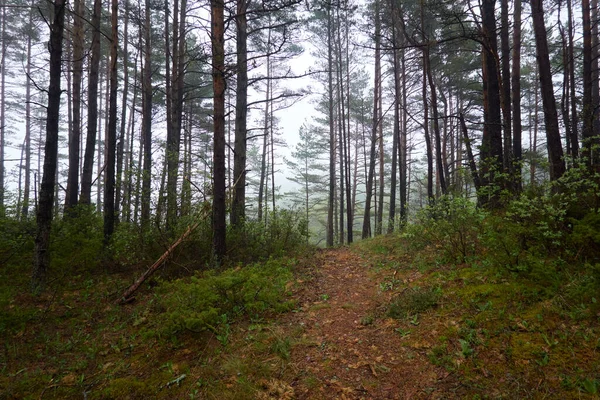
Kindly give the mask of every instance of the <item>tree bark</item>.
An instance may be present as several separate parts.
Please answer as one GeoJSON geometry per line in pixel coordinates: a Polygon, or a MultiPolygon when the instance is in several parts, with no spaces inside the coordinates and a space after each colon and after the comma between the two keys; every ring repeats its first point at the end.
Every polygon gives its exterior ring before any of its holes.
{"type": "Polygon", "coordinates": [[[482,50],[483,56],[484,116],[484,128],[481,149],[482,173],[480,177],[482,185],[493,185],[492,191],[486,194],[486,198],[480,197],[480,202],[491,207],[498,207],[498,188],[502,186],[502,182],[496,182],[497,175],[503,171],[503,148],[500,89],[497,56],[497,45],[495,11],[495,0],[483,0],[481,8],[482,16],[482,32],[484,41],[482,50]]]}
{"type": "Polygon", "coordinates": [[[522,186],[521,170],[522,166],[522,128],[521,105],[521,68],[520,64],[521,56],[521,15],[522,9],[521,0],[515,0],[514,5],[513,49],[512,58],[512,74],[511,78],[512,88],[512,116],[513,128],[512,132],[513,164],[513,177],[514,187],[517,192],[521,192],[522,186]]]}
{"type": "Polygon", "coordinates": [[[553,87],[547,40],[547,32],[545,27],[542,0],[531,0],[532,18],[536,42],[536,52],[539,69],[539,74],[544,112],[549,163],[550,167],[550,179],[555,180],[561,177],[565,171],[565,165],[559,129],[557,113],[553,87]]]}
{"type": "Polygon", "coordinates": [[[96,144],[96,139],[98,124],[98,77],[99,73],[101,44],[100,43],[100,21],[102,9],[102,0],[94,0],[94,8],[91,22],[93,27],[91,51],[90,69],[88,83],[87,131],[86,146],[84,155],[83,168],[81,179],[81,192],[79,202],[88,206],[91,202],[91,194],[92,180],[94,161],[94,155],[96,144]]]}
{"type": "Polygon", "coordinates": [[[34,262],[32,276],[32,292],[37,293],[43,290],[46,283],[46,276],[50,260],[49,248],[53,206],[58,156],[58,144],[61,86],[61,62],[63,50],[63,39],[65,12],[65,0],[56,0],[53,5],[54,11],[54,18],[50,27],[50,39],[49,43],[50,59],[50,80],[48,92],[48,102],[46,124],[45,154],[39,206],[37,212],[37,231],[35,239],[34,262]]]}
{"type": "Polygon", "coordinates": [[[236,102],[234,150],[233,185],[233,194],[231,214],[231,222],[234,227],[241,227],[245,219],[246,197],[245,193],[246,189],[247,117],[248,66],[247,53],[247,9],[249,0],[237,0],[237,13],[235,18],[237,33],[236,43],[237,71],[236,102]]]}
{"type": "Polygon", "coordinates": [[[333,27],[331,5],[327,5],[327,30],[328,52],[328,102],[329,136],[329,184],[328,201],[327,222],[326,245],[331,248],[334,244],[334,215],[335,193],[336,184],[335,159],[335,142],[334,115],[333,92],[333,27]]]}
{"type": "Polygon", "coordinates": [[[503,162],[505,170],[511,175],[513,170],[511,152],[512,145],[511,118],[511,93],[510,86],[511,82],[510,73],[510,54],[509,31],[509,7],[508,0],[501,0],[501,25],[500,30],[501,54],[501,79],[502,83],[501,94],[501,104],[503,120],[503,135],[504,141],[503,162]]]}
{"type": "Polygon", "coordinates": [[[152,141],[152,110],[153,98],[152,94],[153,90],[151,77],[152,73],[152,53],[151,30],[151,5],[150,0],[145,0],[145,28],[143,33],[144,37],[144,63],[142,75],[142,119],[141,136],[143,160],[143,165],[141,173],[142,182],[141,195],[141,223],[143,231],[148,227],[150,220],[151,182],[151,175],[152,159],[151,155],[152,141]]]}
{"type": "Polygon", "coordinates": [[[116,152],[117,120],[117,89],[118,81],[117,70],[118,48],[118,0],[111,0],[111,20],[112,28],[110,58],[110,79],[108,119],[108,128],[106,132],[106,150],[105,157],[106,167],[103,208],[104,214],[104,243],[107,247],[114,231],[115,221],[115,180],[116,152]]]}
{"type": "Polygon", "coordinates": [[[379,97],[380,93],[379,88],[379,83],[381,79],[380,55],[381,51],[381,34],[379,8],[379,0],[375,0],[375,63],[374,86],[374,92],[372,126],[369,163],[366,190],[366,196],[362,232],[362,240],[371,236],[371,203],[373,195],[373,187],[376,159],[376,147],[379,122],[379,97]]]}
{"type": "Polygon", "coordinates": [[[211,30],[212,52],[213,100],[213,125],[214,133],[213,156],[213,203],[212,210],[213,254],[214,262],[218,267],[223,263],[226,252],[226,223],[225,184],[226,180],[225,159],[225,90],[226,86],[225,75],[225,62],[224,31],[225,27],[224,16],[224,0],[211,0],[211,30]]]}

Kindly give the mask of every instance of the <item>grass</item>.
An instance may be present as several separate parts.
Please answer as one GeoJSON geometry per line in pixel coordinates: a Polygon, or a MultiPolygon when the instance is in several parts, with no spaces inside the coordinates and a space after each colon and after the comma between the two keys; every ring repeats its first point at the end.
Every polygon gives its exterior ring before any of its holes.
{"type": "Polygon", "coordinates": [[[465,263],[443,262],[442,254],[437,254],[435,247],[426,247],[408,254],[406,250],[411,246],[404,237],[393,235],[378,237],[364,242],[354,248],[370,261],[376,271],[380,265],[396,265],[397,274],[394,279],[404,284],[383,284],[385,291],[390,293],[390,302],[387,307],[387,315],[398,319],[399,325],[395,330],[401,336],[406,349],[426,349],[429,362],[451,372],[460,384],[452,396],[463,398],[524,398],[544,396],[551,398],[595,398],[600,388],[600,360],[597,356],[600,346],[600,320],[598,316],[597,290],[589,271],[575,269],[558,268],[551,271],[552,276],[541,278],[537,275],[515,273],[486,262],[484,255],[465,263]]]}
{"type": "MultiPolygon", "coordinates": [[[[169,312],[154,294],[155,290],[145,286],[138,292],[136,302],[123,307],[113,303],[139,272],[119,273],[100,271],[54,282],[40,298],[28,294],[27,269],[13,268],[0,270],[0,398],[39,398],[56,399],[85,397],[91,399],[120,398],[153,398],[160,397],[187,398],[252,399],[264,390],[264,380],[279,375],[289,361],[291,349],[295,344],[295,338],[284,335],[272,326],[272,318],[267,310],[264,318],[257,318],[253,323],[250,316],[238,315],[235,320],[227,320],[214,331],[172,333],[164,328],[163,317],[169,312]]],[[[284,297],[277,303],[288,309],[284,297]]]]}

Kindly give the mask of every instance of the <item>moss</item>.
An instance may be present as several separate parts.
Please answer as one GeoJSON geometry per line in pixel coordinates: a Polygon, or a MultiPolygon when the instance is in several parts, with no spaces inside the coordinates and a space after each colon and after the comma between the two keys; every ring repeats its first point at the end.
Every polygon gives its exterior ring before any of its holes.
{"type": "Polygon", "coordinates": [[[150,386],[148,381],[141,381],[134,377],[124,377],[115,379],[109,382],[106,388],[102,392],[101,396],[96,398],[111,399],[118,399],[129,400],[149,398],[155,396],[159,388],[150,386]]]}

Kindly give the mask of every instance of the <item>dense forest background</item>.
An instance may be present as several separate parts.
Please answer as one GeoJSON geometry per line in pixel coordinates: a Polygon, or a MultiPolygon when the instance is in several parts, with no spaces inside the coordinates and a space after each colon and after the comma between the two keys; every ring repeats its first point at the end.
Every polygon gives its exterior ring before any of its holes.
{"type": "Polygon", "coordinates": [[[236,259],[241,242],[272,229],[292,229],[306,240],[331,246],[398,230],[423,207],[458,198],[469,199],[485,210],[503,209],[523,193],[532,198],[558,194],[580,196],[565,208],[577,219],[598,210],[597,178],[600,142],[597,1],[486,1],[354,2],[247,1],[198,3],[181,0],[158,2],[83,1],[27,2],[9,0],[1,6],[0,165],[0,212],[9,236],[17,232],[35,235],[33,289],[43,288],[52,252],[48,250],[60,224],[94,227],[102,239],[97,252],[106,262],[146,251],[160,241],[162,247],[201,225],[204,242],[201,259],[219,265],[226,259],[236,259]],[[309,95],[315,109],[298,132],[284,132],[282,123],[296,102],[309,95]],[[310,52],[311,66],[291,68],[302,52],[310,52]],[[282,173],[295,184],[295,191],[283,190],[282,173]],[[296,143],[283,159],[282,150],[291,135],[296,143]],[[299,91],[292,81],[311,82],[299,91]]]}

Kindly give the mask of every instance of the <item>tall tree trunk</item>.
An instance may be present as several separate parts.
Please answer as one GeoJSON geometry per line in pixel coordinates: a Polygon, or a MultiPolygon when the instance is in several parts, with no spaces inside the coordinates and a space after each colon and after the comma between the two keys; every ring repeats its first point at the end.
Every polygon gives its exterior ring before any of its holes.
{"type": "Polygon", "coordinates": [[[333,23],[332,18],[331,5],[327,5],[327,31],[328,53],[328,102],[329,136],[329,180],[328,203],[326,235],[326,245],[331,248],[334,244],[334,216],[335,194],[336,183],[335,172],[335,142],[334,115],[333,92],[333,23]]]}
{"type": "Polygon", "coordinates": [[[508,0],[501,0],[501,25],[500,30],[501,54],[501,79],[502,83],[501,98],[501,104],[503,120],[503,135],[504,141],[503,162],[505,170],[512,175],[513,168],[511,153],[512,144],[511,129],[511,94],[510,85],[511,81],[510,74],[510,54],[509,31],[509,7],[508,0]]]}
{"type": "MultiPolygon", "coordinates": [[[[408,134],[407,130],[408,124],[407,93],[406,58],[405,49],[400,49],[400,62],[402,77],[401,76],[402,98],[402,117],[399,148],[400,174],[400,221],[403,225],[407,220],[408,190],[408,171],[408,134]]],[[[404,44],[404,39],[402,41],[404,44]]]]}
{"type": "Polygon", "coordinates": [[[395,2],[390,0],[390,4],[392,21],[392,43],[394,48],[392,55],[393,59],[392,61],[394,84],[394,114],[393,129],[391,179],[390,184],[390,200],[388,220],[388,234],[394,231],[396,208],[397,175],[398,163],[398,150],[400,131],[400,98],[401,94],[400,81],[400,74],[398,41],[395,2]]]}
{"type": "Polygon", "coordinates": [[[83,0],[74,0],[73,28],[73,36],[72,85],[72,110],[73,120],[71,134],[69,138],[69,162],[67,183],[65,199],[65,211],[77,204],[79,192],[80,141],[81,137],[81,85],[83,69],[83,56],[84,33],[83,24],[84,12],[83,0]]]}
{"type": "Polygon", "coordinates": [[[569,59],[570,67],[569,67],[571,99],[571,116],[572,120],[571,125],[571,134],[572,158],[579,158],[578,118],[576,89],[575,72],[574,39],[574,27],[572,5],[571,0],[566,0],[567,4],[568,18],[569,54],[569,59]]]}
{"type": "Polygon", "coordinates": [[[598,93],[594,93],[594,88],[597,84],[597,78],[595,86],[594,77],[598,72],[593,70],[594,64],[597,64],[597,58],[595,61],[593,56],[598,50],[594,51],[592,35],[593,31],[592,25],[596,25],[598,21],[592,21],[591,17],[590,0],[582,0],[583,38],[583,104],[582,117],[583,121],[582,136],[582,154],[588,166],[597,166],[600,162],[600,152],[597,148],[600,143],[600,139],[594,135],[594,116],[597,112],[594,100],[598,98],[598,93]]]}
{"type": "Polygon", "coordinates": [[[447,188],[444,167],[444,160],[442,156],[442,144],[439,123],[437,92],[432,73],[430,56],[428,45],[424,49],[426,61],[426,71],[423,72],[427,74],[431,95],[431,105],[433,120],[433,127],[436,149],[436,158],[437,176],[443,196],[447,194],[447,188]]]}
{"type": "Polygon", "coordinates": [[[147,228],[150,222],[151,178],[152,158],[151,154],[152,144],[152,106],[153,102],[152,95],[152,82],[151,78],[152,72],[152,53],[151,30],[151,5],[150,0],[145,0],[145,16],[144,43],[144,63],[142,75],[142,115],[141,140],[143,148],[139,150],[143,153],[143,165],[141,175],[142,180],[141,199],[141,221],[142,229],[147,228]]]}
{"type": "Polygon", "coordinates": [[[511,79],[512,87],[512,104],[513,140],[512,144],[513,154],[513,175],[514,187],[516,191],[520,191],[522,187],[521,169],[522,167],[522,128],[521,105],[521,68],[520,64],[521,54],[521,15],[522,9],[521,0],[515,0],[514,5],[513,49],[512,58],[512,74],[511,79]]]}
{"type": "Polygon", "coordinates": [[[223,262],[226,252],[226,211],[225,198],[226,194],[225,187],[226,178],[225,161],[225,64],[224,31],[225,27],[224,18],[224,0],[211,0],[211,27],[212,51],[213,101],[214,140],[213,151],[213,205],[212,209],[213,255],[215,264],[219,266],[223,262]]]}
{"type": "Polygon", "coordinates": [[[236,45],[237,68],[236,97],[235,131],[233,179],[233,194],[231,214],[231,222],[234,227],[241,227],[245,218],[245,208],[246,169],[247,125],[247,101],[248,79],[247,40],[247,10],[248,0],[237,0],[237,11],[235,19],[237,32],[236,45]]]}
{"type": "MultiPolygon", "coordinates": [[[[495,187],[503,183],[495,181],[497,176],[503,169],[503,148],[500,89],[497,59],[497,45],[495,11],[495,0],[483,0],[481,8],[483,24],[482,25],[484,42],[483,47],[483,76],[484,98],[484,128],[481,149],[482,173],[480,177],[482,185],[491,185],[495,187]]],[[[479,197],[481,203],[494,207],[498,206],[499,190],[494,190],[485,198],[479,197]]]]}
{"type": "Polygon", "coordinates": [[[46,132],[44,166],[39,205],[37,212],[37,230],[35,241],[34,262],[32,276],[32,291],[37,294],[44,288],[46,281],[46,276],[50,260],[49,250],[52,215],[52,208],[54,200],[54,188],[56,184],[56,176],[58,156],[58,142],[61,87],[61,62],[63,50],[63,37],[65,13],[65,0],[55,0],[54,5],[54,18],[50,27],[50,39],[49,43],[50,59],[50,80],[48,92],[48,102],[46,124],[46,132]]]}
{"type": "Polygon", "coordinates": [[[375,171],[376,157],[376,147],[379,122],[379,93],[380,95],[379,86],[381,79],[380,55],[381,51],[381,33],[379,9],[379,0],[375,0],[375,63],[374,86],[373,116],[368,173],[367,179],[365,207],[364,211],[362,233],[362,238],[365,239],[371,236],[371,203],[373,195],[373,184],[375,171]]]}
{"type": "MultiPolygon", "coordinates": [[[[25,138],[24,142],[25,150],[25,172],[24,187],[22,207],[21,216],[23,220],[28,219],[29,213],[30,192],[31,158],[31,126],[32,122],[31,113],[31,71],[32,63],[31,58],[32,44],[31,35],[27,35],[27,55],[26,78],[25,88],[26,92],[25,97],[25,138]]],[[[28,27],[32,29],[33,16],[33,11],[30,9],[28,27]]]]}
{"type": "Polygon", "coordinates": [[[6,109],[6,63],[8,43],[6,32],[6,7],[2,5],[2,14],[1,16],[2,22],[0,34],[0,39],[2,43],[0,50],[0,103],[0,218],[5,215],[4,201],[5,203],[5,151],[6,129],[6,117],[5,113],[6,109]]]}
{"type": "Polygon", "coordinates": [[[429,131],[429,106],[427,94],[427,79],[428,57],[424,49],[422,52],[422,65],[423,69],[422,76],[422,88],[423,110],[423,129],[426,143],[427,165],[427,196],[428,204],[432,204],[434,200],[433,185],[433,152],[430,134],[429,131]]]}
{"type": "MultiPolygon", "coordinates": [[[[600,145],[600,102],[599,59],[600,53],[599,44],[599,39],[598,35],[599,31],[598,27],[599,19],[598,0],[591,0],[592,16],[591,14],[592,22],[592,106],[593,114],[592,118],[593,122],[592,132],[595,145],[600,145]]],[[[592,160],[593,164],[597,166],[600,164],[600,151],[597,147],[593,149],[592,160]]]]}
{"type": "Polygon", "coordinates": [[[92,18],[92,25],[93,29],[92,38],[90,67],[88,82],[87,119],[87,131],[86,146],[84,155],[83,168],[81,179],[81,192],[79,202],[88,206],[91,202],[91,193],[94,157],[98,124],[98,80],[100,61],[100,21],[102,9],[102,0],[94,0],[94,8],[92,18]]]}
{"type": "Polygon", "coordinates": [[[115,192],[115,210],[116,224],[119,220],[123,189],[123,170],[126,145],[127,113],[127,104],[129,89],[129,68],[128,45],[129,38],[128,34],[129,16],[129,1],[125,0],[123,38],[123,87],[121,105],[121,116],[118,142],[117,147],[116,185],[115,192]]]}
{"type": "Polygon", "coordinates": [[[537,56],[539,71],[545,122],[549,164],[550,164],[550,179],[555,180],[561,177],[565,171],[565,162],[563,158],[563,153],[558,123],[558,119],[554,94],[548,48],[547,39],[547,32],[545,27],[542,0],[531,0],[532,16],[536,42],[537,56]]]}
{"type": "MultiPolygon", "coordinates": [[[[270,118],[271,96],[271,59],[269,54],[271,34],[271,30],[269,30],[267,36],[267,43],[266,72],[267,73],[266,80],[266,92],[264,116],[263,135],[263,141],[261,161],[260,180],[258,198],[258,220],[263,221],[263,201],[265,205],[268,203],[266,193],[266,187],[268,178],[267,165],[267,151],[268,147],[269,131],[270,126],[269,122],[270,118]]],[[[267,217],[265,212],[265,226],[267,217]]]]}
{"type": "Polygon", "coordinates": [[[117,69],[118,47],[118,0],[111,0],[111,20],[112,28],[110,58],[110,87],[108,115],[108,128],[106,132],[106,152],[105,157],[106,167],[103,208],[104,212],[104,241],[107,247],[114,231],[115,219],[115,174],[116,152],[117,118],[117,86],[118,82],[117,69]]]}

